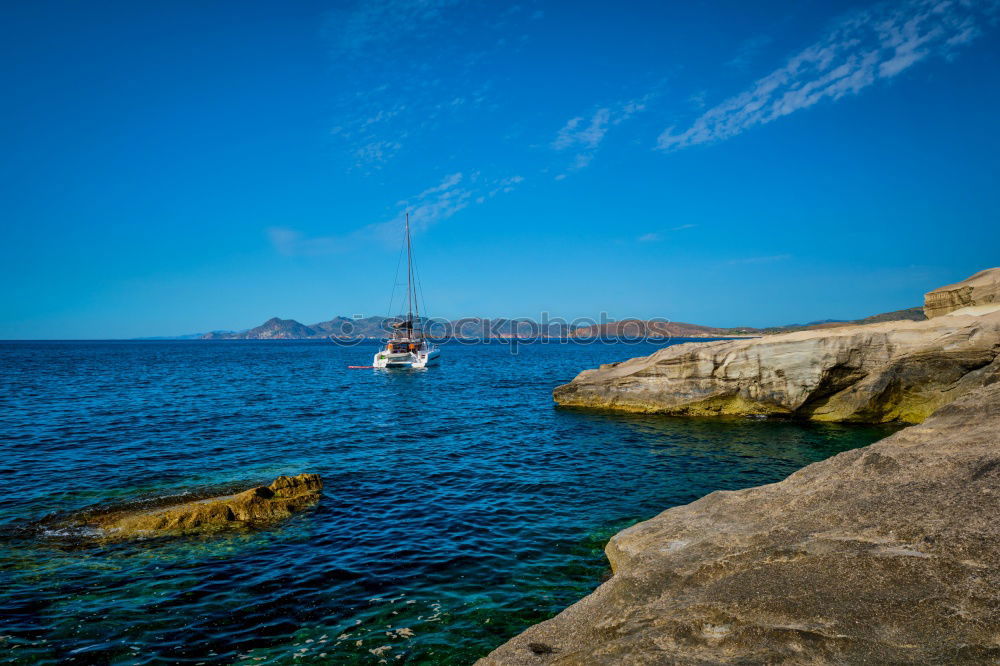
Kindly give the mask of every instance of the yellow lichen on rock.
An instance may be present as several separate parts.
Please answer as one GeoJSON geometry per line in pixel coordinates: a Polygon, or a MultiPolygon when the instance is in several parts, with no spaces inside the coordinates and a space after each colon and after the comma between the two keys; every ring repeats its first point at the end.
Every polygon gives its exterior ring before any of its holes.
{"type": "Polygon", "coordinates": [[[777,415],[788,414],[790,410],[784,409],[779,406],[750,400],[740,395],[716,396],[678,406],[664,405],[655,401],[629,400],[619,400],[614,396],[606,396],[596,393],[581,394],[576,400],[562,402],[557,398],[562,406],[599,410],[605,410],[630,413],[652,414],[661,413],[672,415],[697,417],[708,416],[731,416],[735,417],[765,415],[777,415]]]}

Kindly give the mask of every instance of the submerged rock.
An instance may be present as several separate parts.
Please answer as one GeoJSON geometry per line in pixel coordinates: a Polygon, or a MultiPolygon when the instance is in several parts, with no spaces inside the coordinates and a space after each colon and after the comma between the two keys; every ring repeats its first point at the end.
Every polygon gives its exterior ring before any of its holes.
{"type": "Polygon", "coordinates": [[[280,476],[268,486],[255,487],[237,494],[203,499],[182,504],[138,511],[116,511],[83,519],[83,525],[101,529],[106,536],[117,538],[141,537],[164,533],[185,533],[273,521],[289,517],[293,513],[311,505],[319,499],[322,483],[318,474],[301,474],[296,476],[280,476]]]}
{"type": "Polygon", "coordinates": [[[939,407],[980,386],[1000,369],[1000,311],[978,316],[954,314],[925,321],[892,322],[797,332],[753,339],[681,344],[665,348],[651,355],[582,372],[571,383],[557,387],[552,394],[559,405],[681,415],[735,415],[786,414],[824,421],[886,422],[920,422],[939,407]]]}
{"type": "Polygon", "coordinates": [[[1000,267],[984,270],[958,283],[941,287],[925,294],[924,314],[929,318],[936,317],[959,311],[962,313],[977,314],[1000,310],[1000,267]]]}
{"type": "Polygon", "coordinates": [[[909,427],[875,444],[807,466],[779,483],[738,491],[717,491],[689,505],[674,508],[616,534],[605,549],[615,574],[596,591],[552,619],[532,627],[479,661],[484,666],[507,664],[672,664],[993,663],[1000,659],[1000,417],[1000,383],[994,375],[991,383],[940,409],[921,425],[909,427]]]}

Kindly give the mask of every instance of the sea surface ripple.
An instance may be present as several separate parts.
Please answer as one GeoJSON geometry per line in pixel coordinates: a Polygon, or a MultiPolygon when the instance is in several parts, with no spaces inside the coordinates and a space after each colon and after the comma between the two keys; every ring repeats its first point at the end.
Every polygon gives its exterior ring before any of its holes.
{"type": "Polygon", "coordinates": [[[0,608],[0,660],[9,663],[133,664],[394,663],[468,664],[533,623],[549,618],[595,588],[609,571],[602,549],[610,535],[631,524],[719,489],[733,489],[777,481],[804,465],[881,438],[892,429],[745,420],[686,420],[663,417],[588,413],[553,408],[551,390],[585,368],[652,352],[663,344],[520,345],[515,355],[505,344],[447,345],[442,366],[418,372],[346,369],[370,362],[374,345],[342,346],[326,342],[155,342],[53,342],[0,344],[0,608]],[[217,490],[223,492],[299,472],[319,472],[326,484],[318,506],[272,528],[219,535],[99,545],[48,527],[53,519],[81,509],[217,490]]]}

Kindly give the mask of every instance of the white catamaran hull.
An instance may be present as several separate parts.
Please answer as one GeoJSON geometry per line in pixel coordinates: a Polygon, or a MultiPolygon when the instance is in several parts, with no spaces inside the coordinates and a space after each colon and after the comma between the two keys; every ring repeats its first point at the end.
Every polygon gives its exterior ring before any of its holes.
{"type": "Polygon", "coordinates": [[[422,350],[415,352],[391,353],[383,350],[375,354],[373,361],[374,368],[422,368],[437,364],[440,359],[440,350],[436,348],[428,350],[422,350]]]}

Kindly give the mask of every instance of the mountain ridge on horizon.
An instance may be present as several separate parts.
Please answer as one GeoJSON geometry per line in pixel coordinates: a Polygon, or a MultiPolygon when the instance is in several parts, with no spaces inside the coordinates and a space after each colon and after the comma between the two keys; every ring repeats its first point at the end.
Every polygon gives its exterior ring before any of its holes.
{"type": "MultiPolygon", "coordinates": [[[[559,337],[682,337],[700,338],[754,336],[821,328],[902,320],[925,320],[922,307],[912,307],[853,320],[824,319],[802,324],[790,324],[768,327],[716,327],[680,322],[631,318],[587,326],[572,326],[568,324],[548,324],[546,333],[541,333],[538,325],[520,319],[467,317],[448,321],[452,334],[459,333],[456,337],[485,339],[534,336],[559,337]]],[[[145,340],[267,340],[384,339],[387,335],[386,322],[399,321],[399,317],[370,316],[356,319],[339,315],[329,320],[309,325],[302,324],[296,320],[272,317],[259,326],[239,331],[216,330],[207,333],[139,338],[145,340]]],[[[442,325],[435,322],[429,331],[432,337],[450,334],[442,325]]]]}

